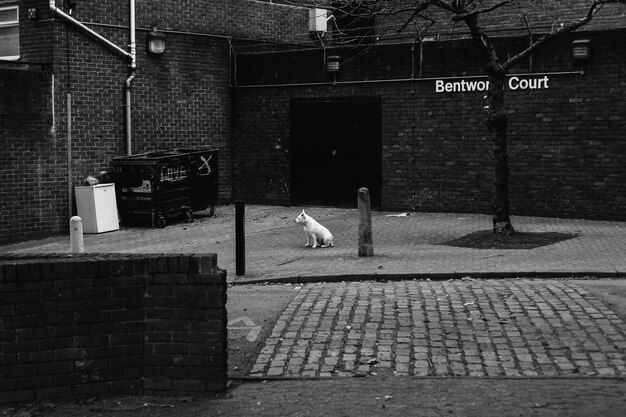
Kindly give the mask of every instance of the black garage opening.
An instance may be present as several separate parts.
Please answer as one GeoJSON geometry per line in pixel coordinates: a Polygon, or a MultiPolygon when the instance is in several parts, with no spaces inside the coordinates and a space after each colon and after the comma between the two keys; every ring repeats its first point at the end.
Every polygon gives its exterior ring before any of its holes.
{"type": "Polygon", "coordinates": [[[380,207],[382,169],[381,168],[381,112],[379,99],[365,98],[313,100],[291,100],[291,196],[292,204],[301,205],[324,205],[346,207],[356,207],[358,188],[367,187],[370,191],[372,207],[380,207]]]}

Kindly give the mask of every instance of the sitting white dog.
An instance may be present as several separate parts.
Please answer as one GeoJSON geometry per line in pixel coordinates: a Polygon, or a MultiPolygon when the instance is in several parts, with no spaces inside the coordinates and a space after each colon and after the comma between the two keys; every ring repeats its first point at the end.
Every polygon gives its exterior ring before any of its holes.
{"type": "Polygon", "coordinates": [[[320,224],[311,217],[306,214],[304,210],[294,221],[302,225],[307,238],[307,242],[306,247],[316,248],[318,245],[323,248],[326,247],[333,247],[333,237],[329,230],[320,224]]]}

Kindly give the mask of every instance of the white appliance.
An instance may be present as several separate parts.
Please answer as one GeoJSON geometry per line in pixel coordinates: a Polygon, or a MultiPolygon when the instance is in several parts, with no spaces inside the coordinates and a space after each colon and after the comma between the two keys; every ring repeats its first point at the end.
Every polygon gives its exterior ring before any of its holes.
{"type": "Polygon", "coordinates": [[[100,233],[119,229],[119,224],[114,184],[99,184],[92,186],[76,186],[75,190],[78,216],[82,218],[83,233],[100,233]]]}

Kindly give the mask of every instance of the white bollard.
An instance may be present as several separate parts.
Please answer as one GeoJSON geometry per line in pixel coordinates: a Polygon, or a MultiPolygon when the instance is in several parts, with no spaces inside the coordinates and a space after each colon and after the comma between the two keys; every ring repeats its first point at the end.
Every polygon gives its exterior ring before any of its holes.
{"type": "Polygon", "coordinates": [[[84,253],[84,245],[83,232],[82,219],[78,216],[73,216],[70,220],[70,247],[71,253],[84,253]]]}

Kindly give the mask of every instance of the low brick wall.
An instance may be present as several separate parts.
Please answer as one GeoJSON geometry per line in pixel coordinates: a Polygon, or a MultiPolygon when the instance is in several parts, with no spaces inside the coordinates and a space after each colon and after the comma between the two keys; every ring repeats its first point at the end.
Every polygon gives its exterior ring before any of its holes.
{"type": "Polygon", "coordinates": [[[0,254],[0,403],[14,403],[111,393],[137,393],[141,392],[196,393],[219,391],[227,387],[227,355],[226,272],[217,268],[216,254],[146,255],[125,254],[37,255],[20,255],[0,254]]]}

